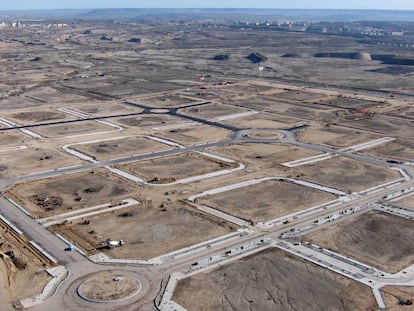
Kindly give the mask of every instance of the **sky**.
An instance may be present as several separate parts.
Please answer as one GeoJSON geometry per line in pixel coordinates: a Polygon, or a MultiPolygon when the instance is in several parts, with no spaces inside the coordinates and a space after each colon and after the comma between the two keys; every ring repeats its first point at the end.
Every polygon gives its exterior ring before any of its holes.
{"type": "Polygon", "coordinates": [[[145,0],[49,0],[0,0],[0,10],[15,10],[38,9],[78,9],[101,8],[281,8],[304,9],[379,9],[402,10],[414,10],[414,0],[283,0],[285,1],[277,0],[153,0],[151,1],[145,0]]]}

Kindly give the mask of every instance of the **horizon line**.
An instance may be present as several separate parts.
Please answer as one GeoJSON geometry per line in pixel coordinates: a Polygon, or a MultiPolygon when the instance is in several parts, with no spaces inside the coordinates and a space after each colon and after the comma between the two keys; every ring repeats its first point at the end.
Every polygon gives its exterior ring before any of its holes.
{"type": "Polygon", "coordinates": [[[124,10],[138,9],[147,10],[209,10],[213,9],[218,10],[276,10],[317,11],[325,11],[329,10],[334,11],[391,11],[410,12],[414,12],[414,9],[400,9],[378,8],[313,8],[274,8],[264,7],[252,8],[222,7],[162,7],[164,8],[156,7],[151,8],[149,7],[108,7],[96,8],[90,7],[92,8],[53,8],[11,9],[1,9],[0,7],[0,12],[11,11],[53,11],[76,10],[109,10],[107,9],[124,10]]]}

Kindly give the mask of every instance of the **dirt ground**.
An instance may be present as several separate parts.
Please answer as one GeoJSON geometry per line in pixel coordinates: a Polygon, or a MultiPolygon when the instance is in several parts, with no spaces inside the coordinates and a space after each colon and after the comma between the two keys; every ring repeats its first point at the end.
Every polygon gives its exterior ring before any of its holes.
{"type": "Polygon", "coordinates": [[[401,119],[397,119],[384,116],[376,115],[378,116],[366,117],[360,116],[353,119],[342,120],[336,123],[346,126],[364,130],[369,131],[380,133],[389,136],[397,136],[409,139],[413,138],[414,132],[414,126],[410,120],[401,119]]]}
{"type": "Polygon", "coordinates": [[[126,105],[114,103],[105,102],[103,103],[98,103],[84,104],[79,106],[75,106],[77,111],[78,110],[84,113],[98,117],[116,115],[132,113],[138,113],[143,111],[143,109],[126,105]]]}
{"type": "Polygon", "coordinates": [[[130,117],[125,117],[117,119],[115,121],[123,126],[136,127],[156,127],[169,125],[183,123],[183,120],[179,118],[168,115],[156,114],[152,114],[150,115],[141,115],[130,117]]]}
{"type": "Polygon", "coordinates": [[[280,170],[288,173],[289,169],[280,165],[282,163],[319,154],[319,153],[289,145],[279,144],[248,143],[246,144],[236,144],[213,150],[215,153],[223,155],[248,165],[248,168],[259,171],[266,175],[273,174],[280,174],[280,170]],[[267,170],[261,170],[265,168],[267,170]]]}
{"type": "Polygon", "coordinates": [[[280,115],[267,113],[258,113],[250,116],[233,119],[222,121],[225,123],[244,128],[259,128],[276,129],[280,129],[289,128],[297,124],[300,120],[280,115]]]}
{"type": "Polygon", "coordinates": [[[58,138],[70,136],[77,135],[92,133],[98,132],[111,131],[115,130],[115,128],[99,123],[92,121],[86,121],[82,122],[79,122],[62,124],[45,126],[38,127],[31,129],[32,131],[40,134],[45,137],[50,138],[58,138]]]}
{"type": "Polygon", "coordinates": [[[187,104],[193,103],[195,102],[193,98],[179,95],[174,93],[169,93],[164,95],[158,96],[149,97],[140,99],[140,102],[144,104],[152,107],[163,108],[163,107],[167,108],[171,108],[180,107],[187,104]]]}
{"type": "Polygon", "coordinates": [[[337,97],[335,98],[330,98],[325,101],[321,102],[323,103],[330,106],[339,108],[350,109],[364,109],[376,106],[385,105],[382,103],[372,101],[368,101],[354,98],[344,97],[337,97]]]}
{"type": "Polygon", "coordinates": [[[19,131],[15,130],[12,130],[8,131],[0,131],[0,149],[5,148],[3,147],[9,146],[24,145],[25,141],[29,139],[29,137],[19,131]]]}
{"type": "Polygon", "coordinates": [[[405,161],[413,161],[414,157],[414,140],[410,139],[397,139],[397,140],[382,146],[377,147],[377,148],[365,151],[366,153],[382,157],[405,161]]]}
{"type": "Polygon", "coordinates": [[[414,246],[412,242],[414,235],[414,228],[412,224],[412,220],[376,211],[373,211],[363,214],[358,217],[352,217],[316,232],[310,234],[303,237],[303,240],[311,242],[320,246],[350,257],[388,272],[395,273],[414,263],[414,246]],[[377,247],[380,243],[381,247],[377,247]]]}
{"type": "MultiPolygon", "coordinates": [[[[328,145],[329,146],[341,148],[347,147],[366,142],[380,137],[380,135],[376,135],[368,132],[341,127],[335,126],[329,126],[321,128],[309,128],[305,130],[297,132],[297,136],[299,141],[308,143],[328,145]]],[[[388,143],[385,147],[389,147],[388,143]]]]}
{"type": "Polygon", "coordinates": [[[409,300],[414,303],[414,287],[392,286],[384,286],[381,290],[384,300],[388,310],[393,311],[405,311],[412,310],[413,306],[411,305],[404,305],[399,302],[406,302],[409,300]]]}
{"type": "Polygon", "coordinates": [[[171,130],[165,131],[160,131],[156,133],[156,136],[187,146],[197,145],[210,142],[214,142],[224,140],[229,138],[231,133],[230,131],[215,127],[206,125],[201,125],[199,126],[194,126],[171,130]]]}
{"type": "Polygon", "coordinates": [[[52,108],[49,110],[26,110],[17,112],[13,112],[13,114],[4,115],[5,118],[15,122],[23,125],[39,123],[52,122],[67,120],[73,120],[77,118],[73,116],[65,113],[64,113],[52,108]]]}
{"type": "Polygon", "coordinates": [[[58,150],[48,149],[31,148],[25,150],[1,153],[0,160],[0,177],[19,176],[56,168],[82,164],[82,161],[74,157],[72,157],[58,150]]]}
{"type": "Polygon", "coordinates": [[[94,248],[99,248],[106,239],[119,240],[124,240],[125,244],[121,247],[110,249],[103,248],[99,250],[111,257],[125,259],[148,259],[204,241],[230,233],[234,228],[212,220],[200,213],[191,211],[181,204],[170,204],[164,203],[159,206],[137,207],[118,211],[88,218],[90,221],[90,225],[85,225],[80,222],[54,228],[91,253],[96,252],[94,248]]]}
{"type": "Polygon", "coordinates": [[[396,204],[401,205],[405,207],[412,208],[414,208],[414,194],[407,196],[399,200],[395,201],[396,204]]]}
{"type": "Polygon", "coordinates": [[[392,116],[400,117],[410,119],[414,119],[414,107],[405,107],[401,108],[400,106],[400,108],[388,112],[385,114],[392,116]]]}
{"type": "Polygon", "coordinates": [[[38,254],[33,252],[31,247],[28,245],[28,241],[25,237],[19,236],[19,238],[2,223],[0,223],[0,260],[2,263],[0,267],[6,278],[1,280],[6,282],[7,289],[9,292],[9,296],[12,301],[29,298],[41,293],[43,289],[51,278],[44,269],[50,267],[49,263],[38,254]]]}
{"type": "Polygon", "coordinates": [[[99,161],[131,156],[164,150],[172,148],[166,145],[149,139],[141,136],[127,138],[100,142],[88,144],[79,144],[71,147],[94,158],[99,161]]]}
{"type": "Polygon", "coordinates": [[[97,302],[104,302],[124,299],[130,296],[138,290],[138,280],[130,277],[123,272],[111,271],[104,271],[86,280],[79,286],[78,291],[82,296],[97,302]]]}
{"type": "Polygon", "coordinates": [[[289,254],[277,249],[270,249],[254,255],[249,256],[238,261],[221,267],[213,271],[199,274],[179,282],[173,297],[175,301],[191,311],[230,310],[284,310],[302,310],[317,311],[324,310],[369,311],[377,309],[375,300],[369,288],[289,254]]]}
{"type": "Polygon", "coordinates": [[[142,177],[149,182],[154,183],[167,183],[188,177],[197,176],[216,171],[233,168],[237,166],[237,164],[217,160],[195,153],[186,153],[177,155],[130,163],[117,166],[121,169],[142,177]]]}
{"type": "Polygon", "coordinates": [[[23,206],[31,212],[33,216],[41,218],[58,214],[81,208],[95,206],[101,204],[114,202],[116,203],[123,199],[136,197],[139,187],[135,184],[113,175],[105,170],[91,171],[66,175],[28,182],[15,185],[8,191],[8,195],[21,202],[23,206]]]}
{"type": "Polygon", "coordinates": [[[267,221],[312,207],[322,203],[327,202],[336,198],[335,196],[328,193],[311,188],[286,182],[276,181],[267,181],[262,183],[225,192],[198,199],[197,203],[202,203],[243,219],[251,220],[255,223],[260,222],[267,221]]]}
{"type": "Polygon", "coordinates": [[[179,109],[179,113],[187,114],[193,116],[200,117],[206,119],[212,119],[223,116],[229,115],[236,114],[248,111],[249,110],[229,105],[226,105],[214,103],[213,104],[209,104],[201,106],[197,106],[183,109],[179,109]]]}
{"type": "Polygon", "coordinates": [[[400,173],[380,166],[366,164],[356,161],[341,157],[335,157],[330,159],[298,167],[294,170],[297,175],[301,175],[301,178],[307,180],[320,184],[336,188],[346,192],[356,192],[371,188],[403,177],[400,173]]]}

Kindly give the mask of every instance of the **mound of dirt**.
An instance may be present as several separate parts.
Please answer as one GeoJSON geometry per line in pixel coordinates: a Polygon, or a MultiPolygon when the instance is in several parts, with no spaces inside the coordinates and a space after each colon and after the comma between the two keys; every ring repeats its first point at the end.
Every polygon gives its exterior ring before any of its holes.
{"type": "Polygon", "coordinates": [[[267,61],[268,59],[267,57],[257,52],[253,52],[248,56],[246,57],[253,63],[259,63],[267,61]]]}

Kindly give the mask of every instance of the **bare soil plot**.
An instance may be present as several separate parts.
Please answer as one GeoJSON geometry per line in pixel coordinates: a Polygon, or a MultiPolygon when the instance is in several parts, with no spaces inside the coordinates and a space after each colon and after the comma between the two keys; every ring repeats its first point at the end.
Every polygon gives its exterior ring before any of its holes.
{"type": "MultiPolygon", "coordinates": [[[[11,299],[14,301],[26,298],[29,298],[41,293],[44,287],[52,279],[44,269],[51,267],[49,263],[41,256],[35,252],[29,245],[26,237],[22,236],[17,237],[8,227],[0,223],[0,255],[2,264],[0,264],[0,269],[6,269],[4,272],[7,277],[5,285],[10,294],[11,299]]],[[[2,303],[8,303],[3,300],[2,303]]]]}
{"type": "Polygon", "coordinates": [[[386,114],[387,115],[404,118],[410,119],[414,119],[414,107],[403,107],[395,110],[390,111],[384,114],[386,114]]]}
{"type": "Polygon", "coordinates": [[[361,109],[368,108],[376,106],[383,105],[383,103],[373,101],[369,101],[355,98],[343,97],[338,97],[334,98],[331,98],[321,103],[334,107],[348,109],[361,109]]]}
{"type": "Polygon", "coordinates": [[[148,97],[140,99],[140,103],[153,107],[163,107],[168,108],[179,107],[183,106],[187,104],[194,103],[194,99],[190,97],[182,96],[178,94],[172,93],[167,94],[149,97],[148,97]]]}
{"type": "Polygon", "coordinates": [[[141,136],[134,137],[130,137],[122,139],[112,140],[97,142],[89,144],[81,144],[72,146],[71,148],[79,151],[92,157],[97,160],[106,160],[148,153],[169,149],[170,147],[166,145],[141,136]]]}
{"type": "Polygon", "coordinates": [[[83,282],[78,288],[78,292],[82,297],[95,302],[107,302],[125,299],[136,293],[139,288],[138,280],[128,275],[121,271],[105,271],[94,275],[83,282]]]}
{"type": "Polygon", "coordinates": [[[290,254],[278,249],[270,249],[247,257],[209,272],[202,273],[179,281],[173,297],[175,301],[191,311],[229,310],[281,310],[307,310],[311,311],[330,310],[352,311],[357,310],[365,311],[377,309],[375,300],[369,288],[290,254]]]}
{"type": "Polygon", "coordinates": [[[259,97],[256,97],[244,100],[237,100],[229,102],[232,104],[237,104],[240,106],[261,111],[270,112],[279,114],[291,117],[300,118],[311,120],[316,120],[328,118],[332,118],[336,110],[328,107],[314,104],[302,104],[300,105],[283,102],[282,99],[277,98],[268,96],[263,96],[259,97]]]}
{"type": "Polygon", "coordinates": [[[409,138],[412,138],[414,134],[414,120],[408,120],[391,118],[384,116],[375,115],[370,117],[363,116],[352,119],[348,119],[337,122],[339,124],[346,126],[369,131],[376,132],[384,134],[388,136],[397,136],[409,138]]]}
{"type": "Polygon", "coordinates": [[[83,163],[82,161],[65,153],[51,149],[41,149],[37,148],[33,149],[32,148],[19,151],[7,152],[1,153],[0,160],[0,177],[5,177],[26,175],[26,174],[43,171],[56,168],[77,165],[83,163]]]}
{"type": "Polygon", "coordinates": [[[322,97],[322,95],[311,92],[302,91],[296,90],[291,90],[276,94],[275,96],[278,98],[281,98],[295,101],[299,101],[312,100],[313,98],[317,99],[321,97],[322,97]]]}
{"type": "MultiPolygon", "coordinates": [[[[368,132],[358,130],[335,126],[328,126],[321,128],[307,128],[306,130],[300,131],[297,134],[299,141],[309,143],[326,145],[340,148],[347,147],[366,142],[380,137],[380,135],[373,134],[368,132]]],[[[389,146],[387,143],[387,147],[389,146]]]]}
{"type": "Polygon", "coordinates": [[[194,101],[197,101],[201,99],[204,100],[208,100],[213,99],[219,97],[218,94],[217,94],[210,89],[208,90],[192,89],[188,91],[181,91],[178,93],[188,97],[190,97],[189,96],[194,98],[194,101]]]}
{"type": "Polygon", "coordinates": [[[401,199],[397,200],[395,203],[402,206],[410,208],[414,208],[414,194],[412,194],[407,196],[406,196],[401,199]]]}
{"type": "Polygon", "coordinates": [[[358,216],[358,217],[347,218],[340,222],[303,237],[304,240],[311,242],[320,246],[350,257],[390,273],[395,273],[414,263],[414,246],[412,242],[414,235],[414,229],[412,220],[397,216],[376,211],[371,211],[358,216]]]}
{"type": "Polygon", "coordinates": [[[164,114],[153,114],[151,115],[140,115],[131,117],[127,117],[116,119],[116,122],[124,126],[137,127],[157,127],[169,125],[174,124],[184,123],[185,121],[179,118],[164,114]]]}
{"type": "Polygon", "coordinates": [[[336,199],[334,195],[322,191],[296,184],[282,181],[272,180],[249,186],[201,198],[196,201],[240,218],[253,221],[254,223],[268,221],[274,219],[306,209],[316,205],[336,199]]]}
{"type": "Polygon", "coordinates": [[[315,163],[298,167],[294,170],[297,174],[302,176],[301,178],[312,181],[316,183],[328,186],[348,192],[356,192],[371,188],[400,178],[402,177],[400,173],[381,166],[372,165],[341,157],[335,157],[330,159],[315,163]]]}
{"type": "Polygon", "coordinates": [[[249,168],[254,168],[261,169],[259,168],[285,169],[285,167],[281,167],[281,163],[287,162],[319,154],[319,153],[294,146],[281,144],[249,143],[245,144],[236,144],[216,149],[213,152],[227,156],[244,164],[248,164],[249,168]]]}
{"type": "Polygon", "coordinates": [[[215,142],[227,139],[230,137],[231,132],[224,129],[206,125],[202,125],[200,126],[194,126],[176,129],[163,131],[158,132],[156,136],[167,139],[186,146],[190,146],[202,144],[211,142],[215,142]]]}
{"type": "Polygon", "coordinates": [[[213,119],[222,116],[236,114],[248,111],[247,109],[236,107],[235,106],[214,103],[201,106],[197,106],[188,108],[180,109],[179,112],[182,113],[206,119],[213,119]]]}
{"type": "Polygon", "coordinates": [[[98,117],[116,115],[126,114],[133,113],[139,113],[144,110],[136,106],[136,108],[131,106],[114,103],[106,102],[96,103],[84,104],[80,106],[76,106],[76,109],[84,113],[94,116],[98,117]]]}
{"type": "Polygon", "coordinates": [[[298,119],[295,119],[281,115],[265,113],[260,113],[251,115],[234,119],[222,121],[225,123],[244,128],[261,128],[280,129],[292,127],[298,123],[298,119]]]}
{"type": "Polygon", "coordinates": [[[25,140],[29,139],[30,138],[26,135],[17,130],[10,130],[6,131],[0,131],[0,149],[4,148],[8,146],[12,146],[23,145],[25,140]]]}
{"type": "Polygon", "coordinates": [[[412,305],[402,304],[401,302],[407,303],[409,301],[414,302],[414,287],[392,286],[386,286],[381,288],[381,292],[388,310],[393,311],[404,311],[412,309],[412,305]]]}
{"type": "Polygon", "coordinates": [[[111,257],[125,259],[148,259],[229,233],[234,229],[222,223],[215,222],[203,214],[194,212],[179,204],[164,204],[159,207],[137,207],[87,218],[91,221],[89,225],[85,225],[80,222],[54,228],[60,232],[91,253],[96,253],[96,248],[111,257]],[[102,248],[102,243],[108,239],[117,240],[124,240],[125,244],[121,247],[110,249],[102,248]]]}
{"type": "Polygon", "coordinates": [[[29,111],[22,111],[4,115],[6,119],[9,119],[19,124],[26,125],[34,124],[39,123],[53,122],[67,120],[73,120],[77,118],[75,117],[57,110],[31,110],[29,111]]]}
{"type": "Polygon", "coordinates": [[[137,195],[138,186],[125,180],[112,175],[103,170],[92,171],[60,176],[18,184],[12,187],[8,192],[10,196],[21,202],[23,206],[31,212],[35,216],[40,218],[55,215],[73,210],[95,206],[106,203],[117,203],[123,199],[133,197],[137,195]]]}
{"type": "Polygon", "coordinates": [[[266,92],[275,89],[273,86],[261,84],[251,83],[242,83],[238,84],[234,84],[220,88],[220,90],[225,91],[232,92],[236,93],[241,96],[246,95],[244,94],[261,93],[266,92]]]}
{"type": "Polygon", "coordinates": [[[365,153],[371,154],[376,156],[389,158],[397,160],[409,161],[413,161],[414,157],[414,140],[401,138],[394,141],[370,150],[365,151],[365,153]]]}
{"type": "Polygon", "coordinates": [[[52,138],[58,138],[71,136],[76,135],[88,134],[92,133],[108,131],[115,130],[114,128],[97,122],[91,121],[84,121],[80,122],[74,122],[62,124],[55,125],[41,126],[30,129],[33,131],[40,134],[45,137],[52,138]]]}
{"type": "Polygon", "coordinates": [[[188,177],[197,176],[216,171],[233,168],[238,165],[235,163],[230,163],[211,158],[195,153],[188,153],[142,161],[134,162],[118,166],[121,169],[142,177],[150,183],[167,183],[188,177]]]}

